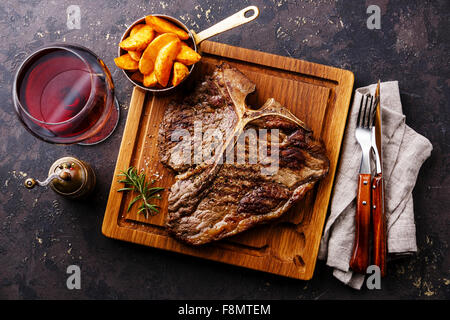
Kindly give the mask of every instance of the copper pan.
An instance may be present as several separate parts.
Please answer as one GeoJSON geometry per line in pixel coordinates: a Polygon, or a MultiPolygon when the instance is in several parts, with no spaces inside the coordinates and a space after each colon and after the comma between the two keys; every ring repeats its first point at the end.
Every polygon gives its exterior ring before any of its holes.
{"type": "MultiPolygon", "coordinates": [[[[190,39],[186,40],[191,47],[197,52],[199,51],[199,44],[203,41],[211,37],[251,21],[257,18],[259,14],[259,9],[255,6],[249,6],[232,15],[207,29],[197,33],[193,30],[189,30],[185,24],[173,17],[162,14],[152,14],[153,16],[157,16],[165,19],[173,23],[184,30],[189,34],[190,39]]],[[[157,93],[168,92],[178,87],[181,83],[177,86],[169,86],[165,88],[151,88],[143,86],[142,84],[131,79],[133,72],[122,70],[127,78],[130,82],[146,91],[154,92],[157,93]]],[[[131,24],[122,36],[121,41],[128,37],[132,28],[136,25],[145,23],[145,17],[142,17],[131,24]]],[[[193,72],[195,68],[196,64],[189,67],[189,74],[182,82],[186,81],[193,72]]],[[[127,52],[119,47],[118,53],[119,57],[127,52]]]]}

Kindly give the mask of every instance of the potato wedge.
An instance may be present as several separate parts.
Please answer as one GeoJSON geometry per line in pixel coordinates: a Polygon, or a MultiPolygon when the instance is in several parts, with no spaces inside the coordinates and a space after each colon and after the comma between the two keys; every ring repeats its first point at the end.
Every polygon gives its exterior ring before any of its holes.
{"type": "Polygon", "coordinates": [[[128,53],[125,54],[114,59],[116,66],[122,69],[132,71],[138,70],[139,63],[131,58],[130,54],[128,53]]]}
{"type": "Polygon", "coordinates": [[[181,41],[178,39],[171,42],[164,46],[159,52],[157,56],[155,61],[155,65],[154,69],[158,83],[165,87],[167,86],[170,76],[173,64],[174,61],[180,49],[181,45],[181,41]]]}
{"type": "Polygon", "coordinates": [[[145,49],[149,43],[153,40],[154,36],[154,32],[152,28],[145,24],[143,28],[142,26],[133,36],[128,37],[119,43],[120,48],[129,51],[141,51],[145,49]]]}
{"type": "Polygon", "coordinates": [[[129,52],[131,58],[136,61],[139,62],[140,59],[142,54],[142,51],[128,51],[128,54],[129,52]]]}
{"type": "Polygon", "coordinates": [[[143,85],[147,87],[155,87],[158,83],[155,72],[153,72],[147,75],[144,75],[143,80],[143,85]]]}
{"type": "Polygon", "coordinates": [[[173,66],[172,85],[175,86],[176,86],[183,81],[182,80],[189,74],[189,69],[183,64],[179,62],[174,62],[173,66]]]}
{"type": "Polygon", "coordinates": [[[146,24],[152,27],[156,32],[163,33],[175,33],[181,40],[185,40],[189,39],[189,37],[188,33],[179,27],[178,27],[174,24],[162,18],[154,16],[146,16],[145,18],[146,24]]]}
{"type": "Polygon", "coordinates": [[[138,82],[143,82],[144,77],[141,72],[137,71],[133,73],[130,78],[131,78],[131,80],[138,82]]]}
{"type": "Polygon", "coordinates": [[[176,61],[180,62],[185,65],[189,66],[197,62],[201,59],[201,56],[194,50],[184,43],[183,42],[181,48],[176,58],[176,61]]]}
{"type": "Polygon", "coordinates": [[[179,41],[178,37],[172,33],[165,33],[155,38],[148,46],[143,53],[139,62],[139,69],[142,74],[146,75],[151,73],[154,69],[155,62],[157,57],[158,53],[164,46],[173,41],[179,41]]]}
{"type": "Polygon", "coordinates": [[[130,32],[130,36],[133,37],[137,32],[138,31],[143,27],[146,25],[144,24],[138,24],[136,25],[132,28],[130,32]]]}

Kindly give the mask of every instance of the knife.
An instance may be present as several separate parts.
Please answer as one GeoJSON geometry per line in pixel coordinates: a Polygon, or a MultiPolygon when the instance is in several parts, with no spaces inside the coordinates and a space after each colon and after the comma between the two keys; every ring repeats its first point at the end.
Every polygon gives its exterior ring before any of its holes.
{"type": "Polygon", "coordinates": [[[384,181],[382,171],[382,112],[380,104],[380,81],[378,81],[375,94],[375,111],[373,119],[374,123],[372,130],[371,142],[373,154],[375,159],[375,165],[376,171],[372,183],[372,208],[373,242],[373,263],[379,267],[380,269],[381,276],[384,277],[386,273],[386,230],[384,194],[384,181]]]}

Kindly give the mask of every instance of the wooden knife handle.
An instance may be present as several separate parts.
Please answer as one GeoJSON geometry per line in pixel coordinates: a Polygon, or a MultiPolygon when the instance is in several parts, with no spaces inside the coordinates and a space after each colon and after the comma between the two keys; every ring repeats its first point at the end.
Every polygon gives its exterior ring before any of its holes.
{"type": "Polygon", "coordinates": [[[352,256],[350,263],[351,269],[355,272],[365,274],[369,261],[369,241],[371,206],[371,174],[360,174],[359,176],[357,197],[356,212],[356,216],[355,220],[356,224],[356,233],[352,256]]]}
{"type": "Polygon", "coordinates": [[[383,182],[384,184],[382,174],[377,174],[374,178],[372,182],[372,213],[373,235],[373,260],[375,265],[379,266],[382,278],[386,273],[386,225],[384,211],[383,182]]]}

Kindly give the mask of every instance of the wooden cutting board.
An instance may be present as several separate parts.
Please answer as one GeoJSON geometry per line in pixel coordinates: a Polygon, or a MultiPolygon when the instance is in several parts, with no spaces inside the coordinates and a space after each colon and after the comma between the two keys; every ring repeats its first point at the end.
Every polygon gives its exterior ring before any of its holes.
{"type": "Polygon", "coordinates": [[[306,280],[311,278],[313,274],[323,227],[330,198],[354,82],[354,75],[349,71],[299,60],[213,42],[206,41],[201,44],[203,58],[199,64],[195,75],[212,70],[217,65],[224,61],[237,68],[256,84],[256,93],[248,98],[248,104],[254,108],[260,107],[268,98],[273,97],[309,126],[313,130],[315,138],[319,138],[324,142],[330,162],[329,174],[299,203],[281,218],[269,224],[260,226],[233,237],[200,247],[189,246],[171,237],[166,230],[164,224],[167,208],[168,191],[175,180],[173,173],[159,162],[157,147],[158,128],[167,104],[174,96],[157,96],[138,88],[134,88],[103,222],[102,231],[105,236],[144,245],[272,273],[284,276],[306,280]],[[117,176],[121,170],[126,170],[130,165],[144,171],[148,178],[156,178],[155,186],[166,187],[159,204],[161,208],[160,213],[147,219],[142,215],[137,215],[136,204],[128,213],[126,208],[135,195],[116,191],[124,186],[119,182],[117,176]]]}

